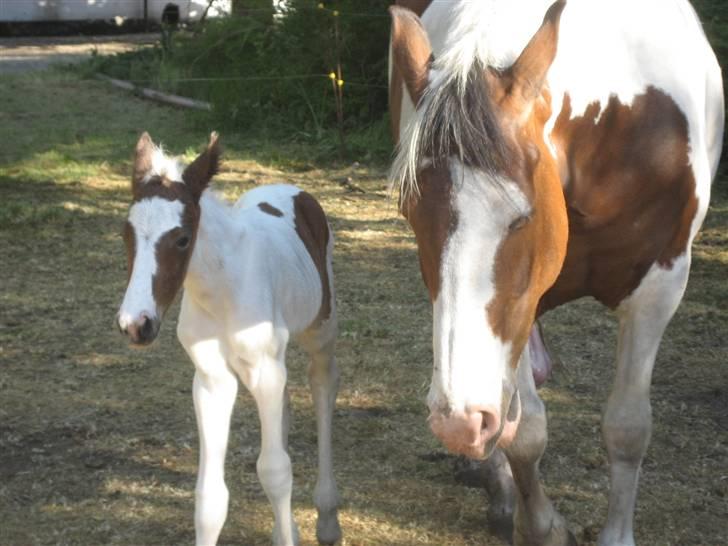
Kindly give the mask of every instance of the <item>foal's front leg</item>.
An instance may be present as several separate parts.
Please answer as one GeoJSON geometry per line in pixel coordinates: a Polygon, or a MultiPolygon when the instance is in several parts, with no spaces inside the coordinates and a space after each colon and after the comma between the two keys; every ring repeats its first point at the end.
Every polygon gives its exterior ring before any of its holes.
{"type": "Polygon", "coordinates": [[[292,470],[291,461],[286,449],[288,430],[288,409],[286,387],[287,373],[284,362],[285,347],[276,358],[265,354],[258,355],[256,362],[245,370],[241,377],[255,399],[258,409],[261,426],[261,450],[257,463],[257,473],[262,486],[273,508],[275,523],[273,539],[274,546],[292,546],[298,544],[298,533],[291,509],[292,483],[292,470]]]}
{"type": "Polygon", "coordinates": [[[220,350],[218,340],[212,339],[193,344],[187,350],[196,366],[196,370],[193,382],[193,396],[200,442],[198,476],[196,489],[195,518],[196,544],[200,546],[215,545],[227,515],[229,493],[224,481],[224,466],[231,415],[238,388],[237,378],[229,368],[220,350]]]}
{"type": "Polygon", "coordinates": [[[517,433],[513,441],[504,451],[510,463],[517,492],[517,499],[514,520],[514,533],[513,538],[515,546],[567,546],[576,545],[576,541],[567,528],[564,519],[555,509],[546,495],[540,482],[539,463],[546,447],[547,437],[546,416],[544,406],[537,393],[527,356],[519,363],[518,376],[518,390],[521,402],[521,418],[517,433]]]}

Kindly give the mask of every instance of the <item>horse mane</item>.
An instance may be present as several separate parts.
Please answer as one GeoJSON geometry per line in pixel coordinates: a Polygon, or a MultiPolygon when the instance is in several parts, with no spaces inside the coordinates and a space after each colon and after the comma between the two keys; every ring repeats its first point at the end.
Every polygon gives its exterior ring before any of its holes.
{"type": "Polygon", "coordinates": [[[514,60],[513,53],[495,45],[509,42],[513,29],[510,22],[521,16],[522,6],[517,1],[512,4],[486,0],[455,3],[447,14],[449,30],[443,49],[436,56],[431,67],[429,85],[419,103],[414,117],[401,134],[390,174],[391,190],[399,189],[401,201],[420,194],[415,178],[418,165],[425,158],[434,162],[443,161],[451,157],[458,157],[465,165],[473,168],[492,171],[508,161],[509,151],[507,142],[496,118],[490,96],[486,70],[491,69],[502,70],[510,66],[514,60]]]}
{"type": "Polygon", "coordinates": [[[508,146],[497,120],[490,97],[488,83],[485,76],[486,66],[476,58],[464,76],[456,72],[445,74],[433,69],[434,76],[420,102],[415,116],[404,132],[398,146],[390,175],[393,189],[398,188],[402,201],[419,194],[416,179],[416,172],[421,161],[426,158],[435,166],[455,155],[465,166],[481,170],[493,171],[503,167],[508,155],[508,146]]]}

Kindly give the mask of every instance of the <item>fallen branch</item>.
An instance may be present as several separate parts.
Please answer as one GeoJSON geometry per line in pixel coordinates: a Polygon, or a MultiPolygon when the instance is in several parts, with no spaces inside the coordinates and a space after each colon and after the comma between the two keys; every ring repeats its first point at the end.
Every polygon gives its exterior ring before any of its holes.
{"type": "Polygon", "coordinates": [[[137,86],[130,82],[109,77],[98,73],[97,77],[102,80],[109,82],[111,85],[137,93],[146,98],[171,105],[188,108],[201,110],[212,111],[211,103],[165,93],[152,89],[137,86]]]}

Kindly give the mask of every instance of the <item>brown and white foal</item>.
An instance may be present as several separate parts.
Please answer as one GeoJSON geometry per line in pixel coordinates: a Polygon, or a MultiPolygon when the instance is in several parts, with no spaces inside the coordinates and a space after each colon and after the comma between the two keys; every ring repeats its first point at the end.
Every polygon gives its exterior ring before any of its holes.
{"type": "Polygon", "coordinates": [[[145,132],[136,147],[132,184],[133,199],[124,232],[128,258],[128,286],[118,316],[118,326],[134,345],[149,345],[157,335],[162,318],[180,288],[184,286],[177,336],[196,367],[193,394],[200,440],[200,449],[195,512],[196,544],[215,545],[227,515],[228,493],[224,480],[224,464],[231,415],[240,379],[256,399],[261,425],[262,445],[257,464],[258,476],[273,508],[275,520],[273,539],[275,546],[298,544],[297,530],[291,511],[292,472],[287,447],[288,425],[285,354],[289,339],[295,337],[312,358],[308,373],[317,417],[319,471],[313,499],[318,510],[317,537],[320,544],[333,544],[342,537],[337,515],[338,495],[332,469],[331,424],[339,377],[334,354],[337,325],[331,260],[334,241],[323,210],[312,196],[291,185],[260,186],[248,192],[232,207],[205,189],[217,170],[220,152],[216,133],[212,134],[207,149],[185,168],[155,145],[145,132]]]}

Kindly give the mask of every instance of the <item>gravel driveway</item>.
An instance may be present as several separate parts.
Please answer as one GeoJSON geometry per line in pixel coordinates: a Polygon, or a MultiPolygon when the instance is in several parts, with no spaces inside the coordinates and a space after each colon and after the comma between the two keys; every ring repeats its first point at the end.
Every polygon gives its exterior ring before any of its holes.
{"type": "Polygon", "coordinates": [[[35,70],[42,70],[55,63],[68,63],[77,62],[87,59],[95,49],[98,54],[108,55],[122,52],[158,42],[160,38],[159,33],[133,34],[109,36],[34,37],[26,37],[0,38],[0,74],[6,74],[24,72],[35,70]]]}

